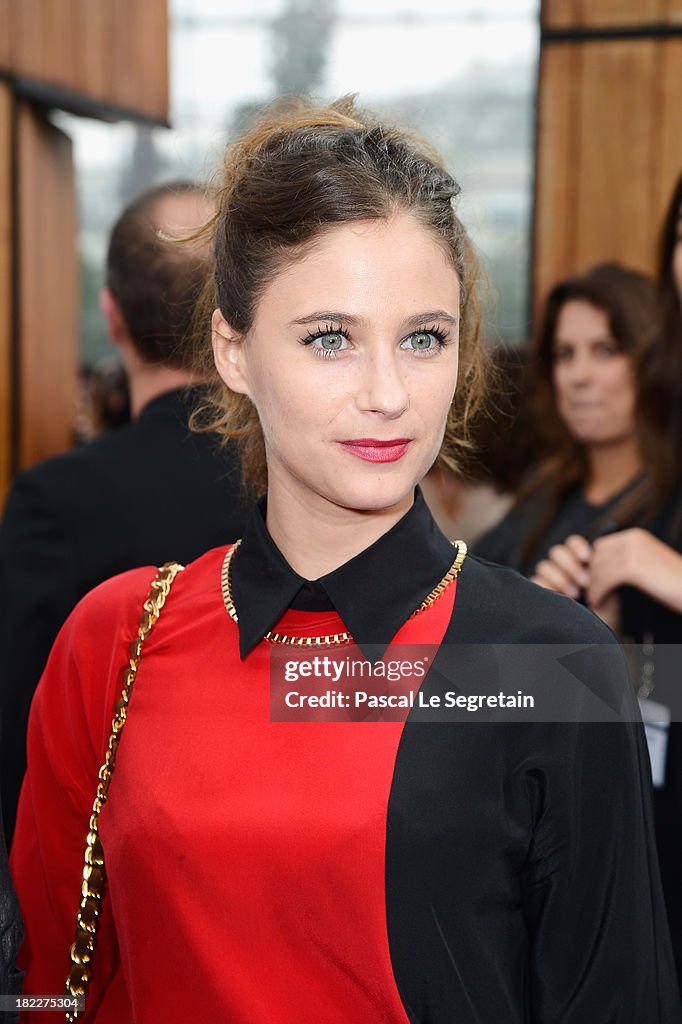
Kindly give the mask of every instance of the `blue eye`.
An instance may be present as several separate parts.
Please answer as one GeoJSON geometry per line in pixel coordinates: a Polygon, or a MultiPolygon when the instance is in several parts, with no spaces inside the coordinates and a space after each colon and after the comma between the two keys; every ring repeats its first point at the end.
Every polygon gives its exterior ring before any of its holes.
{"type": "Polygon", "coordinates": [[[304,346],[312,348],[316,356],[323,358],[332,358],[350,346],[348,336],[344,330],[335,330],[330,324],[325,327],[310,333],[304,338],[300,339],[304,346]]]}
{"type": "Polygon", "coordinates": [[[431,353],[437,351],[445,345],[445,336],[442,331],[434,328],[430,330],[423,330],[417,331],[407,337],[401,344],[401,348],[412,351],[416,353],[431,353]]]}
{"type": "Polygon", "coordinates": [[[339,332],[332,332],[334,333],[325,334],[316,339],[319,343],[319,347],[328,351],[337,351],[343,348],[346,337],[339,332]]]}
{"type": "Polygon", "coordinates": [[[617,346],[612,343],[605,342],[600,344],[595,347],[596,353],[601,357],[608,358],[619,354],[619,350],[617,346]]]}

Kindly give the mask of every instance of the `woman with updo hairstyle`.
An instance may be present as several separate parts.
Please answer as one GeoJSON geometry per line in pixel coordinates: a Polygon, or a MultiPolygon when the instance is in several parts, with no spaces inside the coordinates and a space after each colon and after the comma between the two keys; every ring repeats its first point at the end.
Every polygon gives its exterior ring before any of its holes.
{"type": "Polygon", "coordinates": [[[86,993],[86,1024],[176,1024],[187,1019],[235,1024],[491,1024],[679,1021],[679,1010],[650,826],[650,798],[643,734],[618,647],[603,624],[574,603],[472,557],[437,530],[418,485],[436,460],[456,466],[470,416],[480,402],[485,365],[480,347],[476,258],[452,204],[459,187],[427,145],[342,101],[326,109],[305,101],[273,107],[228,151],[214,225],[215,273],[200,339],[213,395],[199,422],[241,445],[244,482],[257,499],[244,533],[178,571],[142,568],[106,582],[80,602],[60,634],[35,699],[12,862],[29,936],[23,954],[27,994],[60,991],[72,942],[69,994],[86,993]],[[490,643],[531,650],[522,684],[549,705],[536,717],[490,643]],[[570,651],[551,679],[536,652],[556,644],[570,651]],[[617,709],[618,724],[587,720],[585,708],[617,709]]]}

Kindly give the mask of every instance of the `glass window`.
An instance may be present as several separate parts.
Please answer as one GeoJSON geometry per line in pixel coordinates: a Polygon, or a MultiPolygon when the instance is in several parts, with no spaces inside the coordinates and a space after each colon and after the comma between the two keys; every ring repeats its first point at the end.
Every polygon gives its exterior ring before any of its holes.
{"type": "Polygon", "coordinates": [[[539,42],[538,0],[421,0],[419,8],[394,0],[231,0],[170,0],[171,29],[170,46],[171,130],[126,124],[110,125],[59,114],[55,120],[74,138],[81,225],[80,247],[83,267],[83,359],[90,363],[108,350],[97,302],[108,230],[122,205],[151,183],[179,177],[208,178],[219,162],[227,138],[256,106],[283,92],[306,91],[325,100],[353,91],[366,106],[408,125],[434,143],[463,187],[459,210],[481,252],[492,287],[493,300],[485,314],[489,341],[523,342],[529,329],[527,304],[536,66],[539,42]]]}

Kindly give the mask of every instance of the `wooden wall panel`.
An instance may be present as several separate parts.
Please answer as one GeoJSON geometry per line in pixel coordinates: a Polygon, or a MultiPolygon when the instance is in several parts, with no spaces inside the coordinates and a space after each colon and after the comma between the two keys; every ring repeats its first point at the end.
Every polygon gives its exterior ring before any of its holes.
{"type": "Polygon", "coordinates": [[[12,407],[11,403],[12,369],[12,274],[11,175],[12,115],[13,98],[9,87],[0,81],[0,509],[10,480],[12,469],[12,407]]]}
{"type": "Polygon", "coordinates": [[[10,9],[6,0],[0,0],[0,68],[8,67],[10,62],[10,9]]]}
{"type": "Polygon", "coordinates": [[[544,54],[541,62],[539,82],[538,137],[542,142],[537,151],[536,177],[538,185],[536,203],[535,232],[535,275],[543,293],[547,282],[552,282],[564,273],[565,268],[575,265],[574,240],[571,223],[578,200],[577,191],[577,164],[579,157],[577,150],[577,123],[580,94],[580,52],[575,46],[562,46],[544,54]]]}
{"type": "Polygon", "coordinates": [[[601,0],[579,0],[579,24],[596,27],[601,26],[624,26],[639,25],[646,23],[663,22],[665,15],[665,0],[601,0]]]}
{"type": "MultiPolygon", "coordinates": [[[[549,287],[556,281],[602,260],[615,259],[652,273],[656,269],[659,229],[674,181],[682,169],[682,133],[679,128],[679,110],[682,93],[682,38],[655,36],[571,39],[550,36],[543,40],[539,81],[535,200],[533,293],[535,314],[549,287]]],[[[608,7],[600,2],[597,6],[603,12],[608,7]]]]}
{"type": "Polygon", "coordinates": [[[574,259],[577,267],[618,256],[643,271],[652,268],[654,212],[651,205],[656,149],[657,54],[661,44],[651,40],[593,43],[583,47],[578,120],[580,162],[578,168],[580,199],[576,207],[574,259]]]}
{"type": "Polygon", "coordinates": [[[74,87],[78,92],[85,91],[96,101],[102,101],[114,88],[113,75],[108,27],[111,16],[109,6],[87,0],[73,0],[73,21],[79,26],[82,38],[87,39],[89,44],[76,46],[74,56],[73,77],[74,87]]]}
{"type": "Polygon", "coordinates": [[[579,0],[543,0],[542,5],[542,21],[544,26],[555,28],[564,28],[576,24],[578,19],[578,10],[579,0]]]}
{"type": "Polygon", "coordinates": [[[136,5],[138,21],[136,35],[133,41],[134,50],[133,57],[135,65],[139,69],[137,79],[151,110],[167,111],[169,106],[169,93],[168,38],[169,32],[167,4],[158,2],[136,5]]]}
{"type": "Polygon", "coordinates": [[[78,270],[76,252],[76,219],[71,145],[70,140],[26,103],[19,103],[17,114],[18,214],[18,298],[17,321],[21,344],[19,358],[18,428],[19,434],[18,461],[20,468],[71,447],[78,361],[78,270]]]}
{"type": "Polygon", "coordinates": [[[101,105],[103,113],[110,118],[123,112],[164,124],[168,118],[168,27],[167,0],[0,0],[0,70],[23,79],[22,88],[25,92],[32,83],[59,89],[75,96],[61,95],[56,104],[66,109],[78,109],[76,97],[101,105]]]}
{"type": "Polygon", "coordinates": [[[659,137],[657,148],[657,158],[654,168],[654,191],[653,206],[656,223],[660,225],[675,183],[682,170],[682,132],[680,114],[682,91],[682,38],[674,38],[666,41],[661,49],[660,66],[660,84],[657,104],[659,137]]]}
{"type": "Polygon", "coordinates": [[[631,27],[636,25],[676,23],[682,16],[682,3],[678,0],[543,0],[541,7],[542,25],[547,28],[588,27],[592,28],[607,27],[631,27]]]}
{"type": "Polygon", "coordinates": [[[142,4],[129,0],[108,0],[109,32],[108,48],[113,65],[113,81],[121,104],[127,107],[139,106],[142,100],[149,111],[166,110],[168,105],[167,82],[168,75],[167,56],[167,40],[168,28],[165,4],[156,2],[142,4]],[[131,67],[136,70],[131,75],[131,67]]]}

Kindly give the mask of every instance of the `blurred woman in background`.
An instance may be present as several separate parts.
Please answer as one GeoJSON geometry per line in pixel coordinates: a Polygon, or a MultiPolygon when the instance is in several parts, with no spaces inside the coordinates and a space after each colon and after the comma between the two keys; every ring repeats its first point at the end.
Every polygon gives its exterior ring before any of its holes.
{"type": "MultiPolygon", "coordinates": [[[[644,463],[659,458],[662,440],[652,417],[637,414],[638,394],[636,364],[651,339],[655,320],[655,290],[652,282],[641,273],[613,264],[602,264],[556,285],[548,297],[535,355],[537,421],[556,454],[543,464],[521,491],[519,500],[503,521],[476,544],[476,554],[531,575],[553,547],[575,532],[592,539],[598,534],[636,521],[654,507],[654,497],[644,463]]],[[[554,588],[577,599],[585,582],[563,580],[560,565],[555,566],[554,588]]]]}

